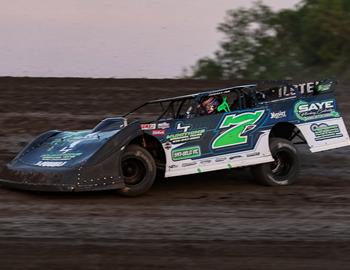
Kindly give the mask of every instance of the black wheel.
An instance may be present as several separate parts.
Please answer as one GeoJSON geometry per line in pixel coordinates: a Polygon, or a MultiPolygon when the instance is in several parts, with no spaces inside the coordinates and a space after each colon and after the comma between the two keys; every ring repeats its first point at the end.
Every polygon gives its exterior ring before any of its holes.
{"type": "Polygon", "coordinates": [[[264,185],[273,186],[283,186],[292,184],[296,181],[299,172],[300,166],[297,149],[295,147],[292,142],[285,139],[279,138],[272,138],[270,142],[270,149],[275,162],[263,164],[252,167],[252,170],[254,178],[264,185]]]}
{"type": "Polygon", "coordinates": [[[126,188],[117,191],[124,196],[137,196],[146,193],[150,189],[154,182],[156,175],[156,165],[154,160],[151,154],[145,149],[137,145],[129,145],[122,157],[121,164],[125,184],[126,188]]]}

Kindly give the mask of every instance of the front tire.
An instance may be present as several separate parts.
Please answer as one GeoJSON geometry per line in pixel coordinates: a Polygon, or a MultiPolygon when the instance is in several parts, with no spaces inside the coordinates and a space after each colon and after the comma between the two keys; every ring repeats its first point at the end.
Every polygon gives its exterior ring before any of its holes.
{"type": "Polygon", "coordinates": [[[271,186],[284,186],[293,184],[297,179],[299,173],[300,167],[298,152],[293,143],[285,139],[279,138],[272,138],[270,141],[270,149],[273,157],[275,161],[271,163],[267,163],[259,165],[252,167],[252,171],[254,178],[264,185],[271,186]]]}
{"type": "Polygon", "coordinates": [[[155,180],[156,176],[156,164],[153,157],[147,150],[140,146],[136,145],[131,145],[127,147],[127,148],[121,159],[121,164],[124,180],[126,186],[124,189],[118,190],[119,194],[132,197],[141,195],[147,192],[152,186],[155,180]]]}

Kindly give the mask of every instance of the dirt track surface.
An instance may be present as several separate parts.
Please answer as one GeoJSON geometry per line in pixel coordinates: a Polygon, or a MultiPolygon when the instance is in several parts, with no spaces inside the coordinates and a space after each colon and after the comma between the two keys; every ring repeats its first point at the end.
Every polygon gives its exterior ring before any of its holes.
{"type": "MultiPolygon", "coordinates": [[[[280,188],[259,187],[246,169],[159,180],[146,196],[135,198],[122,198],[111,192],[79,194],[50,194],[22,192],[0,188],[0,269],[214,269],[350,269],[350,148],[312,155],[301,149],[303,168],[299,183],[293,186],[280,188]]],[[[49,79],[43,80],[2,78],[0,82],[0,165],[4,165],[34,136],[49,129],[72,129],[89,128],[97,124],[102,118],[126,111],[137,104],[141,100],[188,93],[201,89],[228,86],[230,82],[213,82],[158,80],[105,80],[49,79]]],[[[347,86],[341,84],[338,99],[349,127],[350,109],[347,86]]]]}

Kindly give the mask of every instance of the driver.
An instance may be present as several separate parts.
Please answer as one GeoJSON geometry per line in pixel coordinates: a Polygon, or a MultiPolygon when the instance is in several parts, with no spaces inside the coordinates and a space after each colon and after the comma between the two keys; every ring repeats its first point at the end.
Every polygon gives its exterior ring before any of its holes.
{"type": "Polygon", "coordinates": [[[220,102],[219,98],[215,96],[210,96],[212,97],[208,97],[203,100],[200,105],[201,111],[201,115],[210,115],[216,112],[220,104],[220,102]]]}

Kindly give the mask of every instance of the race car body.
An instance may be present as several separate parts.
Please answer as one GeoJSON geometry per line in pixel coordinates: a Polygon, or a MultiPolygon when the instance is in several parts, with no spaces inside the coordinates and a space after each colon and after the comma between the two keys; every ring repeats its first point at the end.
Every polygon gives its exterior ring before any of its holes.
{"type": "Polygon", "coordinates": [[[3,171],[0,176],[3,185],[17,188],[39,190],[78,191],[116,189],[125,195],[139,195],[145,192],[152,186],[157,172],[166,177],[170,177],[252,165],[254,176],[264,184],[277,186],[291,184],[297,177],[300,162],[294,144],[307,143],[313,153],[350,145],[349,136],[333,93],[335,81],[327,80],[294,85],[281,82],[269,88],[257,84],[245,85],[184,96],[147,102],[124,116],[105,120],[92,130],[72,132],[51,131],[40,136],[25,148],[3,171]],[[215,107],[214,113],[205,113],[202,108],[205,100],[216,100],[219,106],[215,107]]]}
{"type": "Polygon", "coordinates": [[[18,155],[13,161],[4,168],[1,181],[4,185],[26,189],[54,191],[83,191],[116,188],[121,188],[125,187],[120,166],[121,149],[131,135],[136,135],[139,130],[139,124],[135,124],[125,127],[127,121],[122,118],[105,119],[95,129],[91,130],[71,132],[50,131],[41,135],[37,138],[24,149],[18,155]]]}

